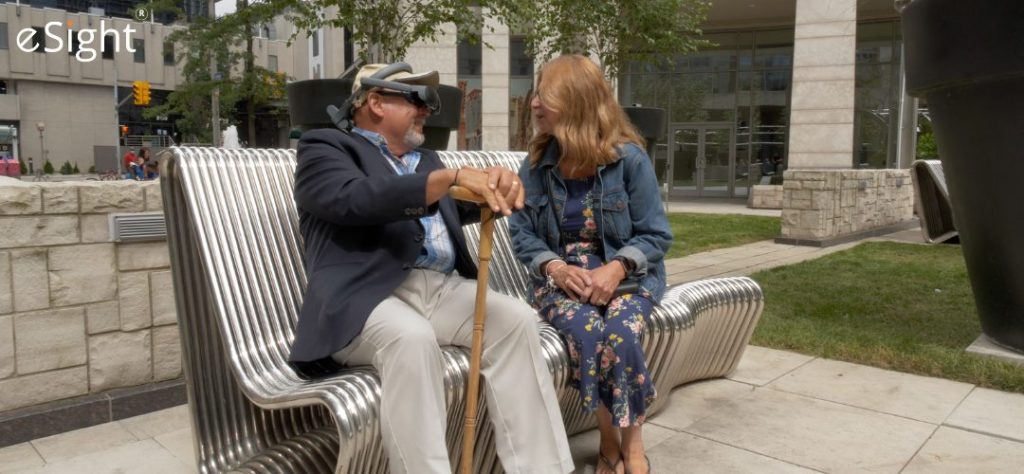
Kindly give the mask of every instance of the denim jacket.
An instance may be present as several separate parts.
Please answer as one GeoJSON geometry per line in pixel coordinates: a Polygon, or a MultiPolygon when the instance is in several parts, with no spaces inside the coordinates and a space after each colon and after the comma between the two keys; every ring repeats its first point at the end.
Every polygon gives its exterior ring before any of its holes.
{"type": "MultiPolygon", "coordinates": [[[[652,294],[659,302],[667,286],[664,256],[671,244],[673,237],[660,197],[654,169],[646,152],[635,144],[629,143],[620,147],[618,160],[598,167],[596,184],[600,196],[598,201],[600,208],[598,227],[602,240],[605,263],[616,256],[622,256],[633,262],[634,270],[630,277],[640,278],[641,286],[652,294]]],[[[544,284],[545,279],[539,270],[542,263],[560,257],[558,220],[565,203],[567,191],[557,165],[561,149],[553,138],[536,167],[531,167],[527,158],[518,174],[525,187],[526,199],[524,209],[513,214],[508,222],[514,250],[518,259],[528,267],[535,289],[544,284]]]]}

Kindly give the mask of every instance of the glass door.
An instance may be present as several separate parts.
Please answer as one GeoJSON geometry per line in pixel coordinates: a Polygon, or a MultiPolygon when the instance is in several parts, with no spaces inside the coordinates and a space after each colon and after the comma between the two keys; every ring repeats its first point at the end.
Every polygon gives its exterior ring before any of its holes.
{"type": "Polygon", "coordinates": [[[731,124],[680,124],[671,126],[669,136],[670,196],[689,197],[733,197],[735,186],[735,159],[734,130],[731,124]]]}

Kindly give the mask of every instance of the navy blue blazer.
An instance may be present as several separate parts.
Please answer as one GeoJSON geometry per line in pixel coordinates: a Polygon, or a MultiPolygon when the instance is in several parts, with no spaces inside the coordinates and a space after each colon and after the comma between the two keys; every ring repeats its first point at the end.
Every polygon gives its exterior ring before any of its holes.
{"type": "Polygon", "coordinates": [[[456,248],[455,269],[465,278],[476,278],[477,269],[467,249],[461,225],[480,220],[477,206],[458,203],[447,196],[430,206],[425,205],[428,172],[444,167],[436,152],[419,148],[422,157],[414,174],[398,175],[375,145],[359,135],[326,128],[305,132],[298,143],[294,193],[304,245],[308,286],[299,318],[289,361],[304,375],[314,376],[337,368],[329,356],[347,346],[361,331],[372,310],[405,280],[421,251],[424,233],[419,217],[439,211],[456,248]]]}

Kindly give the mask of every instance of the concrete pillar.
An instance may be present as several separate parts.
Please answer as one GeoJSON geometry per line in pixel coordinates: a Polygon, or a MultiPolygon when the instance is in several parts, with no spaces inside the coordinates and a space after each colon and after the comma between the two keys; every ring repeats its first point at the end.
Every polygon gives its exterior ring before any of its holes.
{"type": "Polygon", "coordinates": [[[483,41],[493,47],[493,49],[483,47],[482,52],[482,146],[482,150],[509,150],[509,89],[510,85],[509,76],[510,71],[509,56],[509,31],[508,27],[492,17],[485,10],[484,14],[486,24],[482,36],[483,41]]]}
{"type": "Polygon", "coordinates": [[[794,48],[788,163],[788,169],[831,168],[835,169],[852,168],[853,151],[856,32],[857,0],[797,0],[794,48]]]}
{"type": "MultiPolygon", "coordinates": [[[[440,84],[452,86],[457,86],[457,28],[452,24],[446,24],[441,27],[442,35],[435,41],[424,40],[416,43],[409,48],[405,56],[404,61],[410,64],[415,72],[434,70],[438,71],[440,84]]],[[[448,150],[456,150],[458,143],[457,137],[458,133],[456,128],[451,133],[448,144],[448,150]]]]}

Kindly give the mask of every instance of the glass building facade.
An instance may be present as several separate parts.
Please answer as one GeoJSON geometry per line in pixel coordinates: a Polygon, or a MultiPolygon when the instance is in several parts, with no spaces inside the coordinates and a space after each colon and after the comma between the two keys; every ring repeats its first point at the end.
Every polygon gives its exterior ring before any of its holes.
{"type": "MultiPolygon", "coordinates": [[[[753,184],[779,183],[786,164],[793,68],[794,28],[714,32],[703,35],[714,44],[698,52],[675,57],[674,64],[633,63],[619,77],[620,103],[666,108],[669,123],[666,139],[656,144],[654,160],[660,182],[668,185],[670,197],[746,197],[753,184]]],[[[850,167],[875,168],[895,167],[897,162],[896,132],[898,125],[900,70],[900,42],[898,21],[858,23],[856,53],[854,156],[850,167]]]]}

